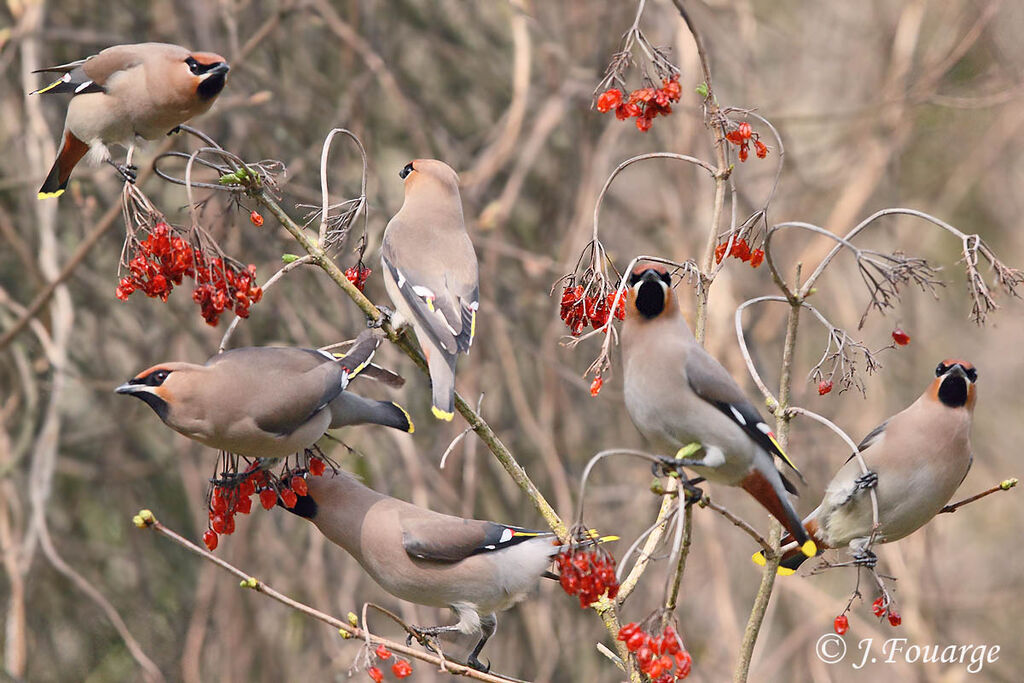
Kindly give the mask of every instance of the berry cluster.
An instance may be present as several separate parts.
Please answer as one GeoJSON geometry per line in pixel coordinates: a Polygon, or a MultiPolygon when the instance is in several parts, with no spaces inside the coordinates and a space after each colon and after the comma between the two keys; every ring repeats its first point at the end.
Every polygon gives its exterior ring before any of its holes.
{"type": "Polygon", "coordinates": [[[250,306],[262,298],[262,288],[255,285],[255,266],[250,265],[244,270],[229,260],[218,257],[209,259],[200,248],[194,246],[165,222],[157,222],[144,239],[136,243],[134,255],[128,261],[129,275],[120,279],[114,295],[123,302],[136,291],[142,291],[148,296],[166,302],[175,285],[181,285],[185,277],[193,278],[198,284],[193,293],[193,300],[200,305],[202,315],[208,324],[216,326],[223,311],[232,310],[240,317],[248,317],[250,306]]]}
{"type": "Polygon", "coordinates": [[[892,602],[888,600],[885,596],[880,596],[873,602],[872,609],[873,614],[880,619],[887,617],[891,626],[896,627],[900,626],[902,620],[898,612],[892,608],[892,602]]]}
{"type": "MultiPolygon", "coordinates": [[[[411,675],[413,671],[410,661],[396,657],[396,660],[390,669],[397,679],[402,679],[411,675]]],[[[388,650],[384,644],[379,644],[374,651],[374,655],[382,661],[386,661],[392,657],[392,653],[388,650]]],[[[380,683],[383,679],[383,672],[378,666],[372,666],[367,669],[368,676],[376,683],[380,683]]]]}
{"type": "Polygon", "coordinates": [[[365,266],[361,262],[355,266],[350,267],[345,270],[345,277],[362,293],[366,282],[373,270],[365,266]]]}
{"type": "MultiPolygon", "coordinates": [[[[573,336],[579,336],[589,323],[596,329],[607,324],[612,315],[612,308],[615,299],[616,291],[600,292],[596,295],[587,294],[587,288],[582,285],[575,285],[569,284],[564,288],[560,303],[560,318],[565,322],[573,336]]],[[[614,312],[614,317],[619,320],[625,319],[625,294],[619,297],[619,302],[614,312]]]]}
{"type": "Polygon", "coordinates": [[[676,631],[671,625],[666,626],[657,637],[636,622],[623,625],[616,638],[624,642],[628,650],[635,655],[641,671],[654,683],[669,683],[674,680],[681,680],[687,678],[691,671],[692,657],[684,647],[680,638],[676,631]]]}
{"type": "MultiPolygon", "coordinates": [[[[211,552],[216,549],[220,535],[231,535],[235,529],[235,514],[249,514],[252,508],[252,498],[257,492],[261,506],[267,510],[272,509],[280,499],[281,503],[289,509],[295,506],[299,496],[307,495],[308,490],[303,469],[286,470],[277,476],[253,463],[243,473],[225,472],[222,478],[214,481],[209,494],[208,505],[209,526],[203,536],[204,543],[211,552]]],[[[305,471],[314,476],[320,476],[327,470],[324,461],[315,456],[309,458],[305,471]]]]}
{"type": "Polygon", "coordinates": [[[909,335],[904,331],[900,328],[895,328],[891,334],[892,338],[897,345],[901,346],[905,346],[909,344],[911,339],[909,335]]]}
{"type": "Polygon", "coordinates": [[[596,109],[602,113],[614,110],[616,117],[620,120],[635,118],[637,128],[645,133],[650,129],[653,121],[658,115],[667,116],[672,112],[671,103],[678,102],[681,96],[681,89],[678,72],[667,78],[662,78],[662,88],[646,87],[634,90],[626,98],[619,88],[610,88],[599,95],[596,102],[596,109]]]}
{"type": "Polygon", "coordinates": [[[619,584],[615,574],[615,560],[609,553],[596,544],[591,544],[586,547],[571,544],[565,547],[555,558],[560,572],[560,584],[567,594],[578,595],[582,609],[588,607],[599,599],[605,592],[610,600],[618,596],[619,584]]]}
{"type": "MultiPolygon", "coordinates": [[[[881,620],[883,618],[887,618],[891,626],[896,627],[900,626],[902,621],[901,617],[897,611],[892,608],[892,602],[885,596],[880,596],[872,603],[872,613],[881,620]]],[[[849,621],[845,613],[834,618],[834,629],[837,634],[843,635],[849,630],[849,621]]]]}
{"type": "Polygon", "coordinates": [[[225,259],[213,258],[207,266],[199,260],[196,267],[196,280],[200,283],[193,292],[193,300],[200,305],[202,317],[210,326],[217,326],[222,313],[233,310],[238,317],[248,318],[250,306],[262,299],[262,288],[255,285],[255,266],[251,264],[244,270],[237,268],[225,259]]]}
{"type": "Polygon", "coordinates": [[[760,141],[758,133],[752,131],[750,124],[746,122],[740,122],[737,127],[726,134],[726,139],[733,144],[739,146],[739,151],[738,155],[741,162],[745,162],[748,157],[750,144],[753,144],[756,156],[762,159],[766,157],[768,153],[768,148],[764,143],[760,141]]]}
{"type": "Polygon", "coordinates": [[[751,250],[750,246],[747,242],[745,238],[740,238],[733,241],[730,249],[728,240],[716,246],[715,251],[715,255],[716,263],[720,263],[726,255],[726,249],[729,248],[728,256],[739,259],[744,262],[749,262],[752,268],[756,268],[760,266],[764,259],[764,251],[760,248],[751,250]]]}

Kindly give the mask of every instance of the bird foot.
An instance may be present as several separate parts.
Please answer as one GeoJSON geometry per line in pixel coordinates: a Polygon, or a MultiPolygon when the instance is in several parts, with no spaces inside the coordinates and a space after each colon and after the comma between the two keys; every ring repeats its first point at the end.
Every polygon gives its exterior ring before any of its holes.
{"type": "Polygon", "coordinates": [[[114,167],[127,183],[135,184],[137,177],[138,167],[132,164],[117,164],[111,160],[107,160],[107,163],[114,167]]]}
{"type": "Polygon", "coordinates": [[[382,327],[385,322],[391,322],[396,315],[394,311],[384,306],[379,305],[375,306],[381,315],[375,320],[367,320],[367,327],[371,329],[378,329],[382,327]]]}
{"type": "Polygon", "coordinates": [[[439,653],[438,649],[432,641],[436,641],[440,634],[454,630],[454,628],[449,626],[423,627],[411,626],[409,628],[410,633],[406,636],[406,646],[411,645],[413,639],[417,640],[420,644],[429,651],[435,653],[439,653]]]}
{"type": "Polygon", "coordinates": [[[858,489],[864,490],[873,488],[877,486],[878,476],[876,472],[873,471],[869,471],[854,480],[854,482],[858,489]]]}
{"type": "Polygon", "coordinates": [[[878,559],[876,555],[871,550],[861,550],[853,554],[853,565],[872,569],[877,565],[878,559]]]}
{"type": "Polygon", "coordinates": [[[489,659],[485,666],[476,655],[471,654],[467,660],[467,665],[471,668],[484,673],[489,673],[491,666],[489,659]]]}
{"type": "Polygon", "coordinates": [[[703,490],[696,485],[705,481],[704,477],[698,477],[691,480],[683,480],[682,484],[685,494],[685,505],[688,507],[700,501],[703,496],[703,490]]]}

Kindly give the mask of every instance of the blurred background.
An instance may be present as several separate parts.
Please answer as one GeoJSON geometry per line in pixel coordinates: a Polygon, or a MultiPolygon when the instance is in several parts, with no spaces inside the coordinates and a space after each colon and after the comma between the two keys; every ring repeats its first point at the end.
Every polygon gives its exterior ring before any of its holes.
{"type": "MultiPolygon", "coordinates": [[[[129,521],[142,506],[194,541],[205,528],[204,492],[217,454],[167,430],[145,405],[112,394],[113,387],[161,359],[202,361],[215,352],[224,329],[204,325],[185,288],[164,304],[139,294],[123,303],[113,297],[124,227],[119,208],[120,181],[111,168],[79,169],[59,202],[36,202],[36,190],[52,162],[67,100],[25,96],[47,80],[30,70],[81,58],[117,42],[166,41],[222,53],[233,65],[227,89],[197,126],[246,160],[279,159],[289,170],[281,190],[283,206],[300,219],[299,203],[319,203],[319,146],[332,126],[352,128],[368,151],[369,298],[387,303],[376,260],[381,233],[403,198],[398,172],[412,157],[440,157],[460,172],[468,227],[480,257],[482,306],[478,343],[459,366],[458,389],[487,419],[561,515],[571,517],[583,466],[594,451],[644,445],[623,409],[618,363],[596,399],[581,376],[598,350],[595,342],[566,350],[551,284],[573,267],[590,234],[595,198],[609,172],[626,157],[652,150],[714,157],[694,89],[702,81],[692,38],[669,1],[649,0],[640,28],[680,66],[683,100],[648,133],[591,109],[591,93],[637,9],[633,2],[487,2],[392,0],[4,1],[0,15],[0,334],[94,235],[100,236],[29,327],[0,352],[0,543],[1,679],[40,681],[136,681],[143,676],[101,606],[62,570],[69,566],[108,601],[168,681],[344,680],[360,646],[323,625],[237,586],[237,579],[129,521]]],[[[786,144],[785,168],[768,220],[805,220],[842,233],[875,210],[896,205],[924,210],[985,239],[1008,265],[1024,265],[1023,193],[1024,6],[1012,2],[897,0],[837,3],[714,0],[687,3],[707,45],[720,104],[753,108],[776,124],[786,144]]],[[[910,538],[879,550],[882,572],[893,574],[904,625],[896,630],[870,616],[871,591],[850,613],[850,662],[828,667],[815,657],[814,644],[845,606],[856,577],[848,569],[778,582],[754,656],[751,680],[966,681],[966,665],[851,665],[858,640],[903,636],[912,644],[1001,645],[998,662],[986,665],[981,680],[1017,681],[1024,662],[1016,608],[1024,583],[1020,493],[1013,490],[941,517],[910,538]]],[[[858,243],[925,257],[944,268],[938,297],[910,289],[887,318],[874,313],[856,330],[868,300],[850,256],[842,254],[820,282],[813,303],[873,349],[885,346],[897,325],[911,336],[910,346],[882,352],[883,370],[865,379],[866,391],[822,395],[804,378],[823,350],[824,330],[805,317],[797,347],[795,403],[823,413],[858,438],[922,393],[939,359],[966,356],[980,369],[974,464],[958,499],[1020,474],[1023,305],[1004,297],[984,328],[972,323],[957,240],[918,220],[889,217],[863,235],[858,243]]],[[[384,346],[376,359],[409,379],[392,397],[408,407],[418,427],[414,436],[377,428],[349,429],[323,447],[371,486],[435,510],[537,527],[543,520],[473,435],[459,442],[440,471],[439,458],[465,424],[431,419],[427,381],[397,349],[384,346]]],[[[446,623],[450,615],[398,602],[373,585],[354,561],[297,517],[256,509],[216,553],[289,595],[338,616],[374,600],[417,624],[446,623]]],[[[759,575],[750,538],[710,511],[699,509],[678,611],[680,630],[694,658],[692,681],[730,678],[759,575]]],[[[603,204],[601,237],[620,269],[637,253],[698,258],[711,216],[713,182],[689,165],[650,160],[619,176],[603,204]]],[[[500,616],[497,634],[484,651],[496,671],[538,681],[616,681],[622,676],[594,647],[608,636],[598,619],[548,580],[529,601],[500,616]]],[[[365,324],[358,311],[319,270],[296,270],[269,292],[231,343],[319,346],[353,337],[365,324]]],[[[588,493],[588,523],[630,540],[650,524],[657,507],[647,467],[627,460],[602,463],[588,493]]],[[[218,196],[202,209],[201,224],[264,281],[298,245],[269,217],[261,229],[218,196]]],[[[777,293],[768,273],[731,259],[712,287],[708,346],[759,401],[737,351],[732,313],[748,297],[777,293]]],[[[789,450],[808,478],[797,510],[809,513],[848,451],[834,436],[811,423],[797,421],[789,450]]],[[[749,308],[744,324],[755,360],[768,383],[777,389],[785,306],[749,308]]],[[[771,186],[778,149],[736,166],[740,217],[759,206],[771,186]]],[[[784,272],[816,266],[830,242],[791,232],[775,242],[784,272]]],[[[660,604],[667,568],[656,561],[620,612],[623,621],[640,620],[660,604]]],[[[329,164],[333,200],[359,194],[359,156],[339,138],[329,164]]],[[[149,176],[140,186],[172,222],[188,224],[183,189],[149,176]]],[[[715,499],[765,532],[768,516],[741,491],[711,487],[715,499]]],[[[144,170],[162,145],[185,151],[195,142],[178,137],[148,145],[135,161],[144,170]]],[[[334,255],[343,268],[355,263],[356,232],[334,255]]],[[[372,618],[370,629],[398,638],[396,625],[372,618]]],[[[463,657],[474,639],[461,637],[446,650],[463,657]]],[[[415,661],[415,680],[444,679],[415,661]]],[[[678,290],[692,312],[692,288],[678,290]]]]}

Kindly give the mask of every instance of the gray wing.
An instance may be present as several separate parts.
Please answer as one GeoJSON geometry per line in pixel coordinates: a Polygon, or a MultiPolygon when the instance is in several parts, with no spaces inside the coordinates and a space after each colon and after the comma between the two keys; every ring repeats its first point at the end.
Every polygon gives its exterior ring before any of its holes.
{"type": "MultiPolygon", "coordinates": [[[[695,344],[687,353],[686,367],[687,379],[694,392],[703,399],[716,407],[738,425],[767,452],[783,460],[803,481],[803,476],[779,445],[770,426],[762,419],[758,410],[749,402],[741,389],[725,368],[702,348],[695,344]]],[[[787,490],[795,494],[797,488],[783,476],[783,482],[787,490]]]]}
{"type": "Polygon", "coordinates": [[[211,358],[207,365],[226,366],[237,388],[237,396],[224,396],[225,401],[238,400],[245,402],[246,412],[261,430],[278,435],[290,434],[322,410],[343,391],[346,383],[344,369],[336,362],[330,362],[329,356],[313,350],[283,347],[251,347],[232,350],[211,358]]]}
{"type": "MultiPolygon", "coordinates": [[[[405,253],[406,247],[396,247],[393,239],[385,239],[381,252],[383,264],[397,284],[402,297],[412,310],[417,320],[436,345],[449,354],[469,351],[475,332],[475,318],[479,303],[479,290],[475,254],[461,256],[472,259],[471,264],[459,264],[456,257],[448,264],[433,263],[431,267],[424,267],[422,259],[416,259],[417,255],[405,253]]],[[[398,232],[409,231],[400,223],[388,228],[398,232]]]]}
{"type": "Polygon", "coordinates": [[[484,521],[438,515],[418,518],[407,516],[400,519],[403,537],[403,547],[411,557],[443,562],[457,562],[476,554],[496,551],[548,533],[484,521]]]}

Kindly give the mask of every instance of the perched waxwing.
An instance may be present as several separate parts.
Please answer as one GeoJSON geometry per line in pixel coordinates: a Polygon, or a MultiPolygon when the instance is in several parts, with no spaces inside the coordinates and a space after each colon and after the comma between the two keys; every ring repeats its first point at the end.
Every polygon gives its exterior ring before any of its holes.
{"type": "Polygon", "coordinates": [[[797,490],[775,465],[776,456],[800,475],[777,442],[771,430],[728,372],[697,343],[673,296],[670,273],[660,264],[640,263],[628,277],[628,295],[622,337],[625,406],[634,423],[655,448],[674,453],[694,441],[702,444],[703,458],[678,461],[712,482],[742,487],[761,504],[800,542],[803,552],[810,556],[816,554],[815,545],[805,532],[786,494],[797,490]]]}
{"type": "Polygon", "coordinates": [[[371,400],[345,391],[348,382],[367,367],[380,340],[369,330],[362,333],[345,356],[337,358],[323,351],[290,347],[252,347],[230,350],[210,358],[205,365],[177,362],[160,363],[144,371],[114,391],[136,397],[147,403],[168,427],[209,447],[253,458],[282,458],[310,447],[329,429],[358,424],[378,424],[410,432],[414,430],[407,412],[396,403],[371,400]]]}
{"type": "Polygon", "coordinates": [[[406,165],[399,174],[404,181],[405,195],[403,206],[387,225],[381,250],[384,280],[388,294],[404,321],[412,324],[427,359],[432,389],[432,412],[438,419],[451,420],[454,416],[454,372],[458,354],[468,352],[473,340],[479,302],[478,265],[475,252],[466,230],[458,185],[459,179],[455,171],[441,161],[418,158],[406,165]]]}
{"type": "MultiPolygon", "coordinates": [[[[871,431],[858,446],[869,471],[864,474],[856,457],[852,454],[827,486],[822,502],[804,521],[803,526],[822,548],[850,548],[857,559],[871,563],[875,556],[867,548],[874,521],[869,489],[874,488],[877,500],[879,527],[876,543],[896,541],[914,532],[933,518],[950,500],[968,473],[973,459],[970,441],[970,431],[976,396],[977,371],[970,362],[950,359],[940,363],[935,370],[936,378],[915,402],[871,431]]],[[[795,570],[806,558],[802,554],[792,552],[792,537],[783,540],[782,569],[795,570]]],[[[759,553],[754,558],[757,563],[764,563],[759,553]]]]}
{"type": "Polygon", "coordinates": [[[91,161],[98,163],[110,159],[108,145],[119,144],[127,147],[138,137],[150,140],[166,135],[181,124],[208,110],[225,85],[229,67],[224,58],[214,53],[193,52],[181,46],[159,43],[141,43],[109,47],[85,59],[37,71],[63,73],[57,81],[32,93],[70,93],[74,96],[69,104],[57,159],[39,192],[39,199],[60,196],[64,191],[74,166],[89,152],[91,161]]]}
{"type": "MultiPolygon", "coordinates": [[[[441,514],[371,490],[346,472],[307,478],[308,491],[290,511],[310,520],[330,541],[344,548],[383,589],[401,600],[432,607],[450,607],[458,616],[458,624],[414,629],[427,637],[455,631],[481,636],[466,662],[470,667],[486,671],[477,656],[496,629],[496,612],[506,610],[524,598],[546,572],[560,546],[552,533],[441,514]]],[[[616,539],[604,536],[599,542],[616,539]]]]}

